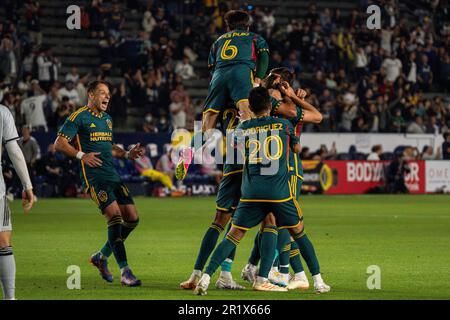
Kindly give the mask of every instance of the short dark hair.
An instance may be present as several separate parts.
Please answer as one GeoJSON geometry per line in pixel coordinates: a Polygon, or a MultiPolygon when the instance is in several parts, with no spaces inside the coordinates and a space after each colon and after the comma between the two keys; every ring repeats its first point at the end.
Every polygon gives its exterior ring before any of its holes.
{"type": "Polygon", "coordinates": [[[289,70],[288,68],[284,67],[280,67],[278,68],[274,68],[270,70],[270,73],[280,75],[282,81],[284,81],[288,82],[291,87],[293,84],[294,77],[294,73],[289,70]]]}
{"type": "Polygon", "coordinates": [[[250,18],[249,14],[245,11],[241,10],[231,10],[226,13],[224,18],[227,25],[230,30],[232,30],[244,28],[248,28],[250,24],[250,18]]]}
{"type": "Polygon", "coordinates": [[[381,150],[382,148],[382,146],[378,144],[379,145],[374,145],[371,150],[372,152],[376,153],[376,152],[381,150]]]}
{"type": "Polygon", "coordinates": [[[110,84],[108,82],[101,80],[96,80],[89,82],[87,86],[87,93],[89,93],[94,92],[99,84],[103,84],[110,88],[110,84]]]}
{"type": "Polygon", "coordinates": [[[259,86],[261,87],[256,87],[252,89],[251,90],[249,94],[249,101],[250,109],[253,113],[258,114],[260,114],[265,111],[270,107],[271,102],[270,101],[270,97],[269,92],[266,88],[259,86]]]}

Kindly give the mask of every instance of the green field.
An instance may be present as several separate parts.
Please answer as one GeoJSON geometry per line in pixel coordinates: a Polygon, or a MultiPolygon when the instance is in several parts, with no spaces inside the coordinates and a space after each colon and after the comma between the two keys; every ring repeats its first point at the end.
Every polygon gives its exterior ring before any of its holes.
{"type": "Polygon", "coordinates": [[[19,201],[12,204],[14,229],[13,244],[17,266],[17,299],[314,299],[450,299],[450,196],[441,195],[425,196],[304,196],[302,201],[306,230],[315,245],[324,278],[332,288],[332,293],[322,295],[306,292],[269,293],[253,292],[250,285],[240,280],[240,272],[246,261],[252,244],[255,230],[251,231],[238,248],[234,269],[234,277],[247,287],[246,291],[236,292],[215,290],[213,283],[206,297],[196,297],[191,292],[178,289],[179,283],[190,275],[201,239],[214,214],[214,198],[169,198],[157,199],[137,198],[136,202],[141,216],[141,224],[127,241],[128,259],[133,271],[144,282],[141,288],[120,287],[119,272],[113,259],[110,264],[116,280],[110,285],[99,277],[96,269],[87,263],[89,256],[98,249],[106,239],[105,222],[90,200],[68,199],[55,200],[41,199],[35,205],[33,212],[27,215],[22,214],[19,201]],[[67,275],[66,270],[69,265],[78,265],[81,269],[81,290],[69,290],[66,286],[67,275]],[[368,290],[366,284],[368,275],[366,271],[369,265],[378,265],[381,269],[381,290],[368,290]]]}

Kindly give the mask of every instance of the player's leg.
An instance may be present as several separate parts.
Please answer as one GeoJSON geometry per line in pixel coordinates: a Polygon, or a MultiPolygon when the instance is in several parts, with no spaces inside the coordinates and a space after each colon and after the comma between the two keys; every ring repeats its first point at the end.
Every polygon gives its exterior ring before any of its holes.
{"type": "Polygon", "coordinates": [[[278,259],[278,264],[279,268],[275,269],[275,262],[274,267],[269,274],[269,280],[273,283],[283,286],[287,286],[289,282],[289,263],[291,244],[290,235],[288,231],[284,229],[279,230],[277,245],[277,250],[279,254],[278,259]]]}
{"type": "Polygon", "coordinates": [[[296,209],[300,222],[294,226],[287,227],[291,235],[298,246],[301,254],[307,264],[310,271],[313,277],[315,291],[319,293],[325,293],[330,291],[330,287],[324,282],[321,276],[319,263],[312,243],[304,232],[304,228],[302,212],[298,202],[294,199],[292,202],[296,209]]]}
{"type": "Polygon", "coordinates": [[[242,279],[251,283],[254,283],[258,270],[257,266],[260,260],[260,246],[262,229],[256,233],[254,240],[254,242],[249,259],[247,263],[244,267],[241,273],[241,277],[242,279]]]}
{"type": "Polygon", "coordinates": [[[273,214],[267,214],[264,220],[264,226],[261,233],[261,237],[260,252],[261,256],[260,263],[260,267],[257,273],[257,276],[253,285],[253,289],[259,291],[287,291],[287,289],[279,286],[275,284],[270,283],[269,279],[269,274],[274,262],[275,258],[275,252],[277,247],[278,231],[275,218],[273,214]]]}
{"type": "Polygon", "coordinates": [[[3,290],[3,300],[15,300],[15,281],[16,269],[15,260],[11,243],[12,224],[11,219],[11,212],[8,205],[6,197],[2,197],[0,200],[0,283],[3,290]]]}
{"type": "Polygon", "coordinates": [[[123,219],[121,215],[121,211],[117,201],[114,201],[103,210],[103,213],[107,221],[108,225],[108,240],[117,263],[119,266],[121,274],[121,281],[122,285],[129,286],[141,286],[141,281],[136,278],[129,267],[128,264],[124,240],[122,237],[123,231],[123,219]]]}
{"type": "Polygon", "coordinates": [[[5,216],[0,214],[1,221],[2,225],[0,225],[0,283],[2,287],[3,291],[3,300],[15,300],[15,279],[16,269],[15,260],[10,240],[11,236],[11,231],[6,231],[8,224],[5,220],[5,216]]]}
{"type": "Polygon", "coordinates": [[[250,91],[253,87],[253,72],[248,66],[244,65],[238,65],[229,70],[231,71],[229,76],[232,81],[228,81],[227,83],[231,98],[235,103],[239,111],[241,120],[247,120],[252,118],[252,113],[249,107],[248,96],[250,91]]]}
{"type": "MultiPolygon", "coordinates": [[[[244,290],[246,287],[242,286],[235,281],[234,280],[231,272],[233,263],[236,253],[236,247],[221,264],[221,270],[220,275],[215,285],[217,289],[238,290],[244,290]]],[[[227,235],[231,228],[230,222],[228,225],[227,235]]]]}
{"type": "Polygon", "coordinates": [[[224,230],[231,218],[231,212],[217,209],[215,219],[209,227],[203,237],[194,267],[194,269],[191,275],[188,280],[181,283],[180,288],[189,290],[190,289],[194,289],[200,279],[202,272],[207,261],[214,249],[216,245],[220,235],[224,230]]]}
{"type": "Polygon", "coordinates": [[[180,152],[180,157],[176,166],[175,175],[178,180],[183,180],[186,176],[194,154],[197,150],[201,150],[208,139],[207,132],[211,129],[215,129],[217,122],[219,113],[226,105],[229,95],[226,84],[226,78],[220,71],[216,71],[213,75],[208,89],[208,93],[204,103],[204,107],[202,117],[202,124],[201,131],[197,131],[192,138],[189,147],[183,148],[180,152]]]}
{"type": "Polygon", "coordinates": [[[309,289],[309,282],[306,276],[300,257],[300,253],[298,245],[292,238],[289,262],[294,274],[289,281],[288,288],[290,290],[296,289],[305,290],[309,289]]]}

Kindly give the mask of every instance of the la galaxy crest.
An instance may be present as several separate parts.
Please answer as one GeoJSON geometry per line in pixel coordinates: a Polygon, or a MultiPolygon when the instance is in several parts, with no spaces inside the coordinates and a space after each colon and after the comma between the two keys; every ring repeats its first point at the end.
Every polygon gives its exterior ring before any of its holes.
{"type": "Polygon", "coordinates": [[[106,123],[107,123],[109,129],[112,130],[112,121],[110,119],[106,119],[106,123]]]}
{"type": "Polygon", "coordinates": [[[108,196],[106,192],[102,190],[100,191],[99,191],[98,195],[98,199],[102,202],[106,202],[108,200],[108,196]]]}

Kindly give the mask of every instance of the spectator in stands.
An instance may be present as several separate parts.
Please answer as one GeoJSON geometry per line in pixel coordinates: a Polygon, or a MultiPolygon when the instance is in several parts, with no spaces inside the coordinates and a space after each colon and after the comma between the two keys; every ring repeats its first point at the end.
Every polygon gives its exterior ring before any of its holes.
{"type": "Polygon", "coordinates": [[[60,197],[64,196],[65,187],[68,183],[64,175],[64,169],[60,159],[57,154],[53,143],[48,146],[47,153],[36,163],[36,169],[39,174],[45,177],[45,181],[52,189],[52,196],[56,196],[60,197]]]}
{"type": "Polygon", "coordinates": [[[151,34],[157,23],[152,14],[151,10],[147,9],[144,13],[142,21],[142,27],[144,31],[150,34],[151,34]]]}
{"type": "Polygon", "coordinates": [[[41,154],[39,145],[35,138],[31,136],[31,130],[30,126],[26,125],[22,127],[22,136],[18,142],[19,146],[21,149],[25,159],[33,186],[34,186],[35,168],[36,161],[40,159],[41,154]]]}
{"type": "Polygon", "coordinates": [[[38,70],[38,79],[41,87],[47,92],[53,83],[54,79],[53,74],[53,63],[52,59],[50,55],[50,48],[44,46],[40,51],[36,59],[37,66],[38,70]]]}
{"type": "Polygon", "coordinates": [[[77,82],[76,81],[76,86],[75,88],[78,94],[79,100],[79,105],[82,106],[86,105],[87,103],[87,88],[86,88],[90,74],[86,74],[82,76],[81,76],[77,82]]]}
{"type": "Polygon", "coordinates": [[[31,41],[34,45],[39,46],[42,44],[42,34],[41,29],[40,20],[43,15],[42,9],[37,1],[29,1],[26,6],[26,14],[25,12],[27,23],[27,30],[29,34],[31,41]]]}
{"type": "Polygon", "coordinates": [[[188,80],[194,78],[195,76],[192,65],[191,65],[188,57],[184,56],[182,60],[183,61],[178,62],[175,67],[175,74],[180,75],[183,80],[188,80]]]}
{"type": "Polygon", "coordinates": [[[47,122],[44,109],[45,109],[47,97],[46,93],[40,86],[39,81],[35,80],[31,81],[33,95],[23,100],[20,107],[21,112],[21,116],[24,117],[24,123],[30,127],[25,127],[25,129],[31,129],[34,131],[48,131],[47,122]]]}
{"type": "Polygon", "coordinates": [[[443,136],[444,137],[444,141],[442,144],[442,155],[444,160],[450,160],[450,134],[449,132],[445,132],[443,136]]]}
{"type": "Polygon", "coordinates": [[[420,116],[416,116],[414,121],[409,124],[407,128],[407,133],[422,134],[424,134],[426,131],[426,127],[423,123],[423,118],[420,116]]]}
{"type": "Polygon", "coordinates": [[[173,101],[172,102],[169,107],[169,110],[171,114],[171,119],[172,119],[171,123],[174,129],[181,128],[185,128],[186,126],[186,113],[187,101],[185,100],[183,101],[180,95],[174,95],[173,101]]]}
{"type": "Polygon", "coordinates": [[[151,113],[147,113],[144,117],[144,121],[142,127],[142,131],[146,133],[157,133],[158,131],[158,129],[156,125],[153,117],[151,113]]]}
{"type": "Polygon", "coordinates": [[[401,74],[402,69],[402,65],[401,61],[397,57],[397,55],[395,51],[391,51],[393,52],[388,57],[383,60],[382,67],[385,68],[386,72],[386,79],[391,82],[393,83],[401,74]]]}
{"type": "Polygon", "coordinates": [[[76,107],[80,105],[80,101],[78,93],[74,86],[74,82],[71,80],[69,80],[65,82],[65,86],[63,88],[59,89],[58,94],[58,95],[61,100],[64,96],[68,97],[70,102],[76,106],[76,107]]]}
{"type": "Polygon", "coordinates": [[[65,77],[65,81],[72,81],[74,84],[77,83],[80,77],[78,71],[77,67],[74,65],[73,64],[69,72],[67,73],[65,77]]]}
{"type": "Polygon", "coordinates": [[[175,165],[172,158],[172,148],[169,146],[165,146],[165,153],[161,156],[156,165],[156,170],[163,173],[168,176],[173,180],[173,179],[175,172],[175,165]]]}
{"type": "Polygon", "coordinates": [[[433,151],[433,147],[431,146],[424,146],[421,155],[421,159],[424,160],[437,160],[441,159],[441,151],[439,147],[436,152],[435,154],[433,151]]]}
{"type": "Polygon", "coordinates": [[[104,34],[103,27],[104,11],[105,11],[103,7],[102,6],[102,0],[92,0],[92,4],[88,7],[88,11],[90,23],[91,38],[96,38],[98,37],[103,38],[104,34]]]}
{"type": "Polygon", "coordinates": [[[368,155],[367,160],[372,160],[377,161],[381,160],[380,157],[383,152],[382,145],[380,144],[373,146],[371,150],[371,153],[368,155]]]}
{"type": "Polygon", "coordinates": [[[432,115],[428,117],[428,120],[426,126],[426,133],[437,135],[440,133],[440,127],[438,124],[437,117],[434,115],[432,115]]]}
{"type": "Polygon", "coordinates": [[[116,2],[115,1],[112,5],[112,9],[109,13],[107,20],[108,34],[113,37],[117,39],[119,39],[121,35],[121,30],[125,21],[125,18],[121,10],[120,4],[116,2]]]}
{"type": "Polygon", "coordinates": [[[431,67],[428,62],[428,56],[424,53],[421,57],[421,63],[419,64],[418,71],[418,82],[420,86],[421,89],[425,92],[426,92],[430,91],[433,79],[433,75],[431,67]]]}

